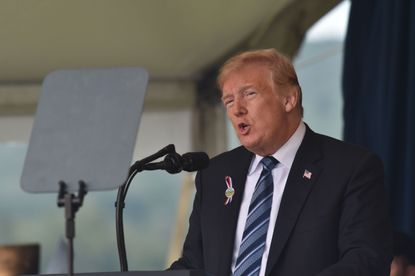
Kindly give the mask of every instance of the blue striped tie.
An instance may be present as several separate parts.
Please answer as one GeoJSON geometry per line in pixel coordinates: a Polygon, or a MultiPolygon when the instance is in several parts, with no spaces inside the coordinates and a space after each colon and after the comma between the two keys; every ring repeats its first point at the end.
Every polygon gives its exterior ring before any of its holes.
{"type": "Polygon", "coordinates": [[[276,159],[271,156],[266,156],[261,161],[263,168],[261,175],[256,185],[250,204],[245,227],[243,234],[238,256],[235,265],[234,276],[239,276],[258,275],[260,270],[262,257],[264,251],[272,204],[273,186],[273,180],[271,172],[278,162],[276,159]]]}

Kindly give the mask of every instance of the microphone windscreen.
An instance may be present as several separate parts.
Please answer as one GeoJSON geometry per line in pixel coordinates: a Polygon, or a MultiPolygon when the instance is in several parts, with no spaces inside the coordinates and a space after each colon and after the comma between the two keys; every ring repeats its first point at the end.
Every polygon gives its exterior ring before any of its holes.
{"type": "Polygon", "coordinates": [[[175,152],[173,153],[167,154],[164,160],[164,169],[171,174],[173,174],[178,173],[182,171],[182,157],[178,154],[175,152]]]}
{"type": "Polygon", "coordinates": [[[204,152],[190,152],[182,155],[183,169],[184,170],[190,172],[197,171],[208,167],[209,163],[209,156],[204,152]]]}

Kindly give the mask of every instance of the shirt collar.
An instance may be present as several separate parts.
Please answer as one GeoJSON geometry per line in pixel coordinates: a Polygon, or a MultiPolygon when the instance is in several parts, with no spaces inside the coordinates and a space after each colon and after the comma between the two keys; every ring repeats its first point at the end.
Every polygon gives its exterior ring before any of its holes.
{"type": "MultiPolygon", "coordinates": [[[[280,164],[289,168],[290,169],[294,160],[297,151],[305,135],[306,129],[304,122],[302,120],[294,133],[285,144],[276,151],[272,156],[279,161],[278,167],[280,164]]],[[[259,164],[263,157],[256,154],[251,164],[248,175],[252,174],[257,170],[263,169],[259,164]]]]}

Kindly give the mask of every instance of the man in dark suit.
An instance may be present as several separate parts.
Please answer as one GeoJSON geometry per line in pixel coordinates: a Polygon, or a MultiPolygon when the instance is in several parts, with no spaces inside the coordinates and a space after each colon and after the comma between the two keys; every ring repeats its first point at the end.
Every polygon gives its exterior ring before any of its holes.
{"type": "Polygon", "coordinates": [[[313,132],[302,120],[301,90],[293,67],[289,60],[273,49],[267,49],[242,53],[228,60],[222,68],[218,80],[226,110],[242,146],[213,158],[208,168],[199,172],[196,177],[196,194],[188,232],[184,245],[182,257],[171,265],[171,269],[201,269],[212,275],[221,275],[336,276],[377,276],[388,275],[392,256],[392,234],[383,182],[383,167],[378,157],[363,149],[313,132]]]}

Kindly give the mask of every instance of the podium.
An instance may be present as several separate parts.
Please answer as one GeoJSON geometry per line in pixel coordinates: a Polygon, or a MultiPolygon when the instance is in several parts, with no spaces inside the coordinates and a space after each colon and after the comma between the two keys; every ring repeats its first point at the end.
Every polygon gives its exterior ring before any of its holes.
{"type": "MultiPolygon", "coordinates": [[[[84,273],[76,273],[73,275],[86,276],[100,276],[98,275],[107,276],[213,276],[209,274],[208,274],[201,270],[170,270],[168,271],[141,271],[119,272],[106,272],[84,273]]],[[[65,276],[68,274],[40,274],[38,275],[51,276],[65,276]]],[[[31,276],[29,275],[21,275],[24,276],[31,276]]]]}

